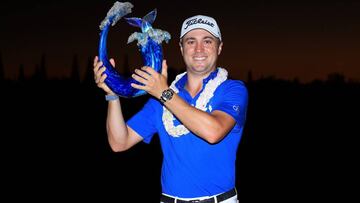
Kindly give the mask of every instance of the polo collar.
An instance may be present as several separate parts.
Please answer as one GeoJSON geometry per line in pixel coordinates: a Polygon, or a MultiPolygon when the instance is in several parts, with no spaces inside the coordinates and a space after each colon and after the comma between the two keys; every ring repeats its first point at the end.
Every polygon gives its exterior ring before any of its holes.
{"type": "MultiPolygon", "coordinates": [[[[187,73],[175,84],[176,88],[178,88],[179,91],[184,89],[187,81],[188,79],[187,73]]],[[[214,71],[209,74],[209,76],[204,79],[203,80],[203,89],[207,83],[212,79],[214,79],[217,75],[219,68],[216,68],[214,71]]]]}

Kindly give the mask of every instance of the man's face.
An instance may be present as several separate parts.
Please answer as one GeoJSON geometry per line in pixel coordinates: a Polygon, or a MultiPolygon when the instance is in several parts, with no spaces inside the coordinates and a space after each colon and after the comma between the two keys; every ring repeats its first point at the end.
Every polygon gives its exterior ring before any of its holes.
{"type": "Polygon", "coordinates": [[[180,46],[184,61],[187,67],[187,71],[190,71],[197,74],[207,74],[213,71],[216,67],[216,63],[218,56],[221,52],[222,44],[219,40],[207,31],[202,29],[194,29],[186,34],[182,39],[180,46]]]}

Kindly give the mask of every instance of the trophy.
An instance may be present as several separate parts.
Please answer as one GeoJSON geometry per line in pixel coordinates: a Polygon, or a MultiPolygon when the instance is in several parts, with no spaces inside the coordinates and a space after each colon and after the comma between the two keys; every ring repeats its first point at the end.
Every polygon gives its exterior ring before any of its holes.
{"type": "MultiPolygon", "coordinates": [[[[111,64],[108,59],[106,45],[108,32],[111,24],[113,26],[123,17],[132,12],[133,5],[128,2],[115,2],[112,8],[108,12],[105,18],[99,26],[101,31],[99,45],[99,57],[106,69],[103,73],[107,75],[105,82],[112,91],[120,97],[129,98],[140,96],[147,93],[143,90],[136,89],[131,86],[131,83],[140,84],[139,82],[130,77],[128,78],[118,73],[116,69],[111,64]]],[[[161,74],[163,55],[161,43],[165,40],[167,44],[171,37],[168,32],[158,29],[153,28],[152,25],[155,20],[158,11],[155,9],[142,18],[133,17],[129,18],[124,18],[127,23],[135,27],[141,28],[141,32],[135,32],[130,35],[127,43],[130,43],[137,39],[137,44],[143,60],[144,66],[149,66],[161,74]]]]}

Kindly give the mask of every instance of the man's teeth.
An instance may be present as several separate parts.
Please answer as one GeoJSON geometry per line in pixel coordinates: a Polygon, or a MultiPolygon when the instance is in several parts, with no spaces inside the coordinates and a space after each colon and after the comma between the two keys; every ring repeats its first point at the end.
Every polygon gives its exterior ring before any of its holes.
{"type": "Polygon", "coordinates": [[[194,57],[195,60],[205,60],[205,57],[194,57]]]}

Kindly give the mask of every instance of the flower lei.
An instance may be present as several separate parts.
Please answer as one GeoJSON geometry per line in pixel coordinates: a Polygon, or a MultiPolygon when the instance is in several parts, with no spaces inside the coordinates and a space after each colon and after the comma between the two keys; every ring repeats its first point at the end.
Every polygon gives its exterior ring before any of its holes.
{"type": "MultiPolygon", "coordinates": [[[[218,86],[227,79],[228,73],[225,69],[221,68],[218,68],[218,71],[217,76],[209,81],[208,82],[196,102],[196,103],[195,107],[200,110],[205,111],[207,110],[207,107],[206,107],[213,95],[218,86]]],[[[185,126],[180,124],[181,125],[174,126],[173,122],[175,119],[174,115],[164,106],[163,107],[163,112],[162,119],[165,129],[168,133],[169,134],[174,137],[179,137],[181,136],[189,133],[189,131],[185,126]]],[[[185,72],[176,76],[175,80],[171,83],[170,88],[174,90],[174,92],[178,93],[180,91],[176,88],[175,84],[187,73],[185,72]]]]}

